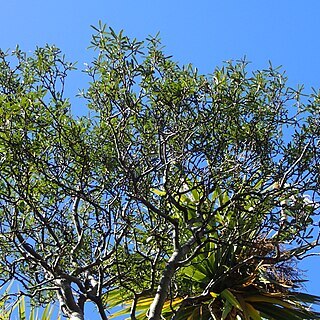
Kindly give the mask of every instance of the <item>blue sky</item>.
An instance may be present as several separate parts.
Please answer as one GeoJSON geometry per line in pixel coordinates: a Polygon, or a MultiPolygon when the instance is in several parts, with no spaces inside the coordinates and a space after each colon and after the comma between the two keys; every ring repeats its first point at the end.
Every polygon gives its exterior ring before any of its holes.
{"type": "MultiPolygon", "coordinates": [[[[60,47],[70,61],[78,61],[78,67],[82,70],[84,62],[90,62],[93,53],[88,51],[92,30],[89,25],[97,25],[100,20],[118,31],[122,28],[130,36],[142,39],[150,34],[154,35],[159,31],[167,53],[173,55],[174,59],[182,64],[192,62],[202,73],[210,73],[217,65],[221,65],[222,61],[247,57],[252,63],[252,68],[266,68],[270,59],[274,66],[282,65],[288,76],[290,85],[305,84],[306,91],[310,93],[311,87],[320,88],[320,61],[319,57],[320,45],[320,0],[270,0],[266,1],[248,0],[200,0],[196,1],[186,0],[134,0],[93,0],[89,1],[59,0],[54,1],[32,0],[25,1],[8,0],[1,3],[0,24],[0,48],[5,49],[13,49],[18,43],[23,51],[33,51],[36,46],[42,46],[47,43],[60,47]]],[[[310,293],[320,294],[319,260],[310,259],[302,264],[302,269],[308,269],[307,275],[310,281],[307,287],[310,293]]],[[[74,96],[78,89],[86,86],[84,74],[74,73],[67,84],[67,95],[74,96]]],[[[83,102],[72,99],[80,108],[83,102]]]]}

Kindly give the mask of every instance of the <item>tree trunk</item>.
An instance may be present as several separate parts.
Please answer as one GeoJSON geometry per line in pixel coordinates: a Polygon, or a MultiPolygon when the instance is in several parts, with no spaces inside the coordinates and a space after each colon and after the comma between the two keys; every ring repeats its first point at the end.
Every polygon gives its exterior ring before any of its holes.
{"type": "Polygon", "coordinates": [[[169,260],[164,270],[154,299],[150,307],[148,315],[148,320],[161,320],[161,315],[164,304],[167,298],[168,291],[170,283],[176,271],[179,262],[183,260],[185,256],[189,253],[196,240],[201,238],[203,234],[203,230],[200,228],[184,245],[180,247],[177,245],[175,245],[175,250],[169,260]]]}
{"type": "Polygon", "coordinates": [[[157,292],[153,301],[150,307],[149,312],[148,319],[151,320],[160,320],[161,318],[161,314],[163,306],[167,297],[167,296],[169,285],[174,274],[176,269],[176,263],[180,260],[181,256],[181,252],[179,251],[175,251],[170,258],[161,278],[160,283],[157,289],[157,292]]]}
{"type": "Polygon", "coordinates": [[[176,249],[168,261],[167,265],[163,272],[155,297],[150,307],[148,317],[149,320],[161,320],[161,315],[164,304],[167,298],[168,291],[170,283],[176,271],[178,264],[186,255],[190,250],[195,241],[195,237],[192,237],[187,243],[178,249],[176,249]]]}
{"type": "Polygon", "coordinates": [[[80,313],[75,312],[69,315],[69,320],[84,320],[84,316],[82,312],[80,313]]]}
{"type": "Polygon", "coordinates": [[[70,319],[68,320],[84,320],[84,314],[83,303],[81,307],[76,303],[71,287],[71,285],[67,280],[63,279],[58,279],[55,281],[59,288],[58,293],[57,293],[60,304],[60,308],[63,313],[70,319]]]}

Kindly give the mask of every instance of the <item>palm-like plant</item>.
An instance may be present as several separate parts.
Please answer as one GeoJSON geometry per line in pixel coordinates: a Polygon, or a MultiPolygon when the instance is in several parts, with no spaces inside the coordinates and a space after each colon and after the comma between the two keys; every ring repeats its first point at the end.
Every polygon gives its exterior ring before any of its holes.
{"type": "MultiPolygon", "coordinates": [[[[247,260],[237,261],[241,256],[243,249],[233,248],[221,248],[217,252],[212,244],[208,244],[204,251],[195,259],[191,265],[181,270],[181,275],[185,277],[186,283],[192,286],[194,291],[194,296],[185,298],[180,304],[176,311],[172,312],[168,319],[172,318],[176,320],[190,319],[212,319],[216,320],[225,319],[241,319],[245,320],[272,319],[319,319],[320,314],[310,310],[310,304],[319,303],[320,297],[295,292],[295,273],[290,265],[286,263],[274,266],[265,262],[256,262],[247,260]],[[208,292],[209,287],[214,290],[208,292]]],[[[258,254],[265,244],[261,241],[261,248],[255,248],[258,254]]]]}
{"type": "MultiPolygon", "coordinates": [[[[262,207],[260,200],[251,195],[244,198],[240,206],[229,207],[224,210],[218,211],[207,227],[207,236],[201,239],[204,244],[195,256],[186,264],[180,268],[175,277],[175,284],[176,288],[173,295],[168,299],[163,308],[162,315],[164,319],[183,320],[255,320],[320,319],[320,313],[312,310],[310,306],[314,304],[320,304],[320,297],[296,291],[302,282],[294,266],[294,249],[290,249],[287,244],[293,242],[297,233],[303,230],[303,221],[297,222],[297,209],[301,220],[311,219],[307,212],[310,203],[306,203],[303,197],[296,194],[294,189],[288,187],[288,193],[284,192],[278,197],[276,184],[271,184],[266,188],[262,182],[258,181],[254,187],[261,194],[272,194],[273,202],[264,201],[262,207]],[[278,229],[270,228],[264,222],[271,222],[276,198],[282,209],[276,214],[283,215],[285,210],[286,220],[280,221],[278,229]],[[260,205],[259,211],[255,214],[255,208],[260,205]]],[[[190,190],[178,196],[179,206],[188,207],[188,216],[184,219],[196,221],[197,214],[196,205],[203,196],[201,188],[192,188],[195,184],[190,181],[190,190]]],[[[113,314],[113,317],[129,313],[131,301],[130,297],[126,299],[120,289],[114,289],[107,298],[109,307],[118,306],[123,303],[121,310],[113,314]]],[[[226,203],[231,202],[227,191],[216,188],[213,194],[203,203],[203,207],[212,208],[222,207],[226,203]]],[[[144,295],[139,298],[137,305],[137,313],[136,320],[145,319],[149,307],[153,300],[152,296],[144,295]]],[[[153,190],[158,196],[165,196],[165,192],[158,190],[153,190]]],[[[174,216],[183,218],[182,214],[177,207],[174,216]]],[[[303,250],[303,245],[299,250],[303,250]]]]}
{"type": "MultiPolygon", "coordinates": [[[[4,291],[0,300],[0,320],[8,320],[12,319],[21,320],[49,320],[53,319],[53,314],[54,306],[49,304],[48,304],[43,308],[33,306],[26,308],[26,299],[23,295],[16,301],[10,302],[9,293],[11,285],[9,285],[7,289],[4,291]]],[[[54,319],[61,320],[60,316],[54,319]]]]}

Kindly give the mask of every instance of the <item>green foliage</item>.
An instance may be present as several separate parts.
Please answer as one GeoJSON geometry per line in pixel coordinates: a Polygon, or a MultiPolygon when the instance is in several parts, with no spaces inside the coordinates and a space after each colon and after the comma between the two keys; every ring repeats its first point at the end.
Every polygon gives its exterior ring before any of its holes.
{"type": "MultiPolygon", "coordinates": [[[[25,302],[25,298],[22,297],[17,303],[18,313],[18,320],[49,320],[53,319],[52,314],[53,310],[53,306],[48,305],[42,310],[42,314],[40,316],[40,307],[39,309],[34,307],[35,306],[31,306],[29,313],[29,318],[25,302]]],[[[60,315],[57,319],[57,320],[61,319],[60,315]]]]}
{"type": "MultiPolygon", "coordinates": [[[[2,296],[0,303],[0,319],[3,320],[51,320],[53,319],[52,315],[54,308],[53,306],[48,304],[43,308],[38,308],[33,305],[26,307],[26,299],[24,296],[20,297],[17,301],[10,302],[10,293],[11,284],[5,291],[2,296]]],[[[55,319],[61,320],[60,315],[55,319]]]]}
{"type": "MultiPolygon", "coordinates": [[[[96,305],[102,320],[107,318],[106,309],[126,305],[118,314],[131,314],[131,318],[170,319],[247,319],[316,318],[318,314],[307,310],[306,303],[319,301],[317,297],[299,293],[299,275],[292,270],[296,259],[302,259],[319,245],[319,116],[320,112],[319,95],[316,91],[305,101],[301,90],[286,87],[286,78],[279,69],[271,67],[248,74],[246,61],[227,62],[210,75],[201,75],[193,65],[181,66],[165,54],[158,36],[139,41],[100,24],[92,38],[92,47],[98,55],[85,71],[90,79],[88,89],[82,93],[90,115],[82,117],[74,117],[68,98],[64,97],[67,73],[75,69],[55,46],[38,47],[32,55],[27,55],[18,48],[10,54],[0,51],[0,235],[0,275],[4,282],[14,279],[22,284],[25,294],[32,297],[33,305],[44,305],[58,299],[65,316],[83,315],[85,302],[90,301],[96,305]]],[[[22,301],[19,310],[24,311],[22,301]]]]}
{"type": "MultiPolygon", "coordinates": [[[[310,310],[310,305],[320,304],[320,297],[296,292],[296,285],[301,281],[290,264],[279,261],[272,261],[272,253],[275,249],[274,235],[258,239],[262,235],[259,229],[261,222],[268,216],[271,209],[269,207],[259,219],[250,220],[250,211],[247,211],[242,221],[237,219],[239,229],[239,238],[233,244],[217,242],[218,238],[222,236],[228,238],[227,234],[222,235],[219,230],[227,224],[230,231],[235,229],[234,218],[222,213],[213,218],[214,231],[195,257],[185,266],[178,271],[176,278],[181,279],[177,284],[179,286],[176,292],[178,296],[167,300],[163,307],[162,316],[166,319],[184,320],[201,319],[241,319],[245,320],[274,319],[319,319],[320,313],[310,310]],[[244,243],[250,244],[245,247],[244,243]]],[[[110,308],[119,305],[120,300],[126,306],[112,316],[128,315],[132,301],[128,297],[124,298],[120,290],[114,290],[112,295],[107,300],[111,303],[110,308]]],[[[193,212],[196,204],[201,197],[201,187],[183,195],[178,200],[180,205],[184,205],[193,212]]],[[[154,298],[142,296],[137,302],[138,319],[144,319],[154,298]]],[[[218,207],[231,200],[229,196],[219,190],[215,190],[210,198],[210,202],[218,202],[218,207]]],[[[247,209],[255,205],[256,201],[247,196],[243,205],[247,209]]],[[[154,193],[162,197],[167,196],[164,191],[153,189],[154,193]]],[[[264,183],[258,182],[254,187],[261,188],[264,183]]],[[[277,186],[270,186],[266,189],[272,190],[277,186]]],[[[190,186],[196,185],[189,181],[190,186]]],[[[177,217],[183,221],[183,216],[177,217]]]]}

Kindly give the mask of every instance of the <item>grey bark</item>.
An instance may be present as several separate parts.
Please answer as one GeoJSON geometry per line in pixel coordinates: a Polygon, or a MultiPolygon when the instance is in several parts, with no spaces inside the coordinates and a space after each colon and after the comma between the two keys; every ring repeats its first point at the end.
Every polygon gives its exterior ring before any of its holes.
{"type": "Polygon", "coordinates": [[[58,293],[58,297],[60,304],[61,311],[71,320],[84,320],[84,311],[76,302],[73,295],[70,283],[67,280],[63,279],[58,279],[54,281],[59,288],[58,293]]]}
{"type": "Polygon", "coordinates": [[[195,242],[195,238],[193,236],[186,244],[181,247],[176,249],[168,261],[167,265],[163,272],[155,297],[150,307],[148,314],[148,320],[161,320],[161,315],[164,304],[167,298],[169,286],[172,279],[179,265],[179,263],[190,251],[192,246],[195,242]]]}

